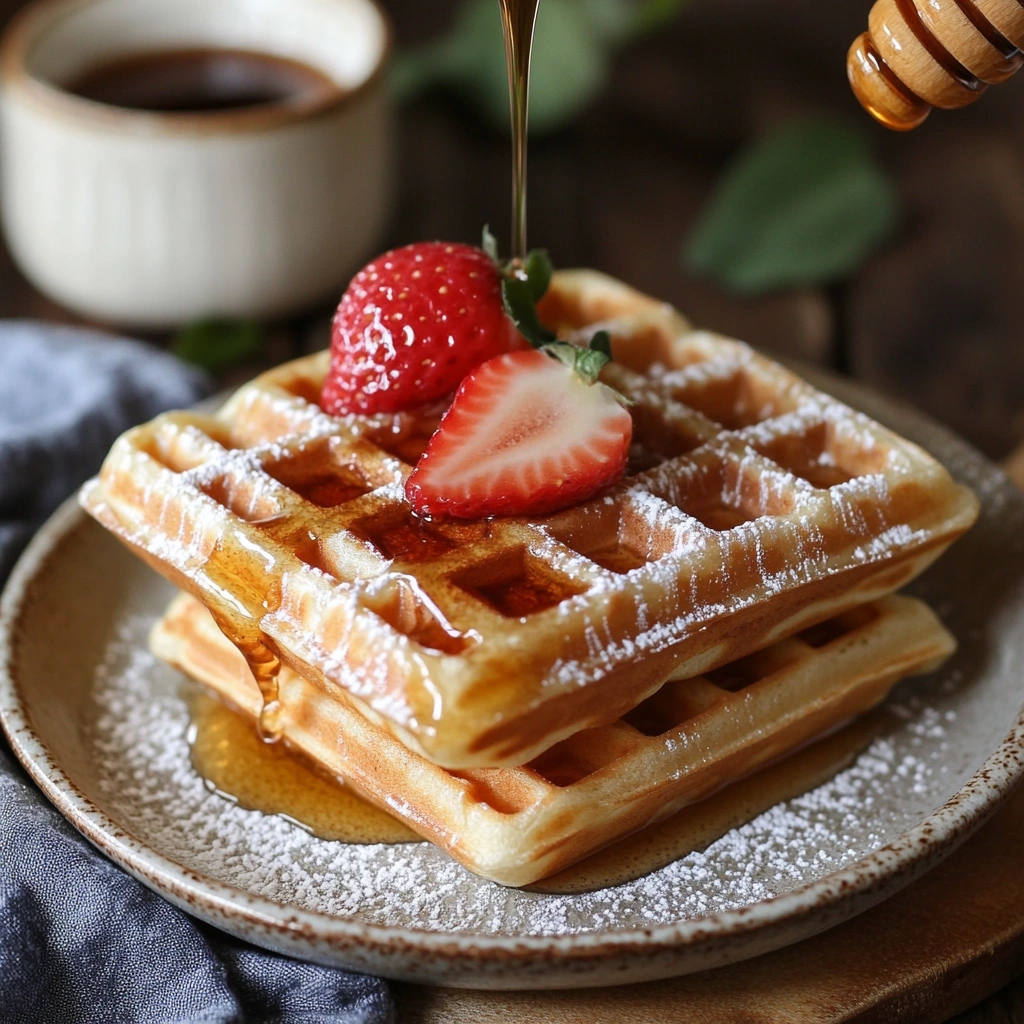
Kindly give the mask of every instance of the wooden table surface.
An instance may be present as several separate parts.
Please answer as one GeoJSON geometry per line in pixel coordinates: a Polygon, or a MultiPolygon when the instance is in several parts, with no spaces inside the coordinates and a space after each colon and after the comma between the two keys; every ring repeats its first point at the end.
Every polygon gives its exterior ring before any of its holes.
{"type": "MultiPolygon", "coordinates": [[[[778,353],[844,369],[881,390],[905,398],[949,424],[993,458],[1004,458],[1024,437],[1024,346],[1020,338],[1019,291],[1024,281],[1024,79],[994,89],[969,111],[935,114],[923,129],[904,137],[873,127],[848,94],[844,71],[845,49],[864,26],[870,0],[774,0],[692,0],[676,24],[618,56],[606,96],[565,131],[534,143],[531,152],[531,237],[548,248],[559,265],[595,265],[678,305],[693,319],[778,353]],[[682,239],[724,164],[750,139],[789,117],[825,110],[861,124],[899,185],[907,212],[897,238],[850,281],[827,290],[810,289],[743,301],[685,273],[677,259],[682,239]]],[[[400,179],[393,220],[381,246],[426,238],[475,240],[484,222],[504,227],[508,217],[509,163],[507,138],[482,127],[456,99],[431,96],[404,110],[399,127],[400,179]]],[[[271,325],[269,346],[257,362],[236,369],[230,380],[323,343],[330,307],[326,306],[287,323],[271,325]]],[[[449,21],[458,0],[382,0],[394,19],[399,45],[429,38],[449,21]]],[[[75,317],[36,293],[0,250],[0,315],[74,321],[75,317]]],[[[1024,984],[1018,983],[956,1020],[963,1024],[1024,1024],[1024,984]]],[[[0,0],[0,24],[21,4],[16,0],[0,0]]],[[[1024,476],[1024,449],[1013,463],[1024,476]]]]}

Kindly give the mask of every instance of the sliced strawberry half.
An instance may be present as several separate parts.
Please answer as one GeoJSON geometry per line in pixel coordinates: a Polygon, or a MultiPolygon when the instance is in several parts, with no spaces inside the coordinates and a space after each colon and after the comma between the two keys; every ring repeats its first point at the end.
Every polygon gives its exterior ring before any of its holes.
{"type": "Polygon", "coordinates": [[[514,352],[490,359],[467,376],[406,485],[406,495],[418,512],[472,519],[492,515],[541,515],[584,501],[620,477],[625,469],[632,433],[632,418],[611,389],[540,350],[514,352]]]}

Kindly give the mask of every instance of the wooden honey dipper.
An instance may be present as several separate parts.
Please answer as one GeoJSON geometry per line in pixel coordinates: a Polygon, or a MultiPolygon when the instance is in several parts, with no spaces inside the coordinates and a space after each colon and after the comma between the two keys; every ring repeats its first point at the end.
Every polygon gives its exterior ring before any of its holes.
{"type": "Polygon", "coordinates": [[[953,109],[973,103],[990,84],[1000,83],[1015,73],[1024,59],[1024,0],[878,0],[870,10],[868,31],[857,38],[849,50],[847,66],[851,86],[860,103],[880,122],[893,130],[908,131],[922,124],[932,108],[953,109]]]}

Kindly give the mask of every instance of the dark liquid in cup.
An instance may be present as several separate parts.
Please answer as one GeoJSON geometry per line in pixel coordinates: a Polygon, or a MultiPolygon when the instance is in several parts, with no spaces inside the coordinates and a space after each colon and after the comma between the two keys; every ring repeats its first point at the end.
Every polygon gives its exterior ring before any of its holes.
{"type": "Polygon", "coordinates": [[[291,59],[249,51],[220,49],[191,49],[187,50],[158,51],[121,58],[91,69],[67,86],[68,91],[90,100],[124,108],[171,113],[202,113],[277,105],[303,104],[336,92],[338,87],[328,76],[313,67],[291,59]]]}

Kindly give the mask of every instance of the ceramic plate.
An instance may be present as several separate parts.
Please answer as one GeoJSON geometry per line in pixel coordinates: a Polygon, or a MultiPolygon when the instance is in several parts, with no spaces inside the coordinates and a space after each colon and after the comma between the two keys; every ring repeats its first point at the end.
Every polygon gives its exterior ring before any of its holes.
{"type": "Polygon", "coordinates": [[[930,449],[981,496],[980,523],[911,589],[932,604],[961,643],[957,656],[937,675],[901,684],[889,701],[886,727],[854,764],[822,787],[775,807],[711,845],[637,881],[586,895],[554,896],[505,889],[471,875],[429,844],[360,846],[319,840],[285,819],[246,811],[209,791],[190,766],[187,743],[188,716],[179,676],[148,655],[145,635],[173,593],[169,587],[69,502],[43,529],[20,562],[7,588],[0,618],[0,713],[14,749],[47,795],[86,836],[142,881],[200,918],[258,944],[304,958],[398,978],[476,987],[531,988],[616,984],[681,974],[749,957],[822,931],[886,898],[944,857],[990,814],[1022,772],[1021,666],[1024,662],[1024,499],[998,470],[963,443],[919,416],[837,380],[823,386],[930,449]]]}

